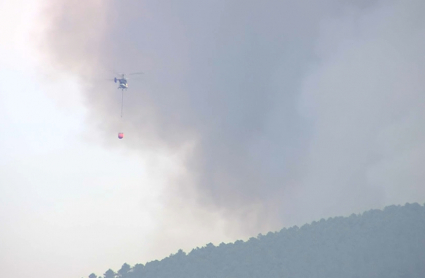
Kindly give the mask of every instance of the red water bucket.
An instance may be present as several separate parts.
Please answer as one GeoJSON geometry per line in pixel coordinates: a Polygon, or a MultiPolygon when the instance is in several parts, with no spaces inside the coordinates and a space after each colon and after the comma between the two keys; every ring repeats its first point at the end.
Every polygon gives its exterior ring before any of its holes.
{"type": "Polygon", "coordinates": [[[123,133],[118,133],[118,138],[121,139],[125,136],[124,135],[123,133]]]}

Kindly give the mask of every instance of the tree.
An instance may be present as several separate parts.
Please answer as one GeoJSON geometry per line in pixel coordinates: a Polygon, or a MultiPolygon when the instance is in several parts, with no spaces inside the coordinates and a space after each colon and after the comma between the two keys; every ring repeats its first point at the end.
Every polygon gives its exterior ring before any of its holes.
{"type": "Polygon", "coordinates": [[[97,278],[97,275],[93,273],[89,275],[89,278],[97,278]]]}
{"type": "Polygon", "coordinates": [[[118,272],[118,276],[121,278],[125,278],[126,277],[128,272],[129,272],[131,268],[129,264],[125,263],[124,263],[121,268],[118,272]]]}
{"type": "Polygon", "coordinates": [[[104,278],[114,278],[116,277],[116,273],[111,269],[107,270],[104,274],[104,278]]]}

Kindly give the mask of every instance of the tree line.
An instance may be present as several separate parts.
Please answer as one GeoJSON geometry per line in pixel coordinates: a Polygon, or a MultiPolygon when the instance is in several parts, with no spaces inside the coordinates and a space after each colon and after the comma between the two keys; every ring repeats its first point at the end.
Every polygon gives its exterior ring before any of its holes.
{"type": "Polygon", "coordinates": [[[270,232],[265,235],[260,234],[246,241],[238,240],[233,243],[214,245],[210,243],[203,247],[193,249],[189,254],[180,250],[166,258],[132,266],[126,263],[116,272],[109,268],[101,277],[91,273],[88,278],[242,278],[280,278],[284,277],[299,278],[339,278],[343,277],[350,278],[421,278],[425,277],[425,206],[415,203],[408,203],[403,206],[389,206],[382,210],[370,210],[360,214],[353,214],[348,217],[336,217],[317,221],[298,227],[285,228],[277,232],[270,232]]]}

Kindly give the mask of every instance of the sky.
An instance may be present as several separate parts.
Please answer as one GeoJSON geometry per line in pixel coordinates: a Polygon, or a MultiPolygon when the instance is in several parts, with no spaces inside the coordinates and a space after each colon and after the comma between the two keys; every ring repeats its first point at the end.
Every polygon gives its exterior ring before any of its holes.
{"type": "Polygon", "coordinates": [[[118,270],[125,261],[132,265],[165,257],[181,248],[186,251],[210,243],[219,244],[321,219],[409,202],[425,203],[425,172],[421,169],[425,162],[425,93],[424,19],[425,3],[421,1],[315,1],[235,0],[181,1],[89,0],[82,5],[76,1],[49,0],[19,1],[0,4],[0,70],[4,81],[0,85],[0,123],[5,133],[1,139],[0,178],[0,265],[7,277],[85,277],[94,272],[100,275],[109,268],[118,270]],[[130,81],[124,96],[124,114],[120,118],[121,94],[111,80],[113,72],[145,72],[140,79],[130,81]],[[125,132],[124,140],[117,139],[117,132],[125,132]]]}

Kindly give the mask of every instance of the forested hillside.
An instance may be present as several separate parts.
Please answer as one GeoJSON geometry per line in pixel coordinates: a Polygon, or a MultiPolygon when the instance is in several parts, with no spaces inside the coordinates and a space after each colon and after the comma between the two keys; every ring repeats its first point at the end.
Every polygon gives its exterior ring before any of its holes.
{"type": "MultiPolygon", "coordinates": [[[[354,214],[349,217],[335,217],[305,225],[300,228],[296,226],[273,233],[252,238],[245,242],[240,240],[233,243],[216,246],[208,244],[204,247],[194,249],[188,254],[180,250],[175,254],[161,260],[136,265],[132,267],[126,264],[116,273],[110,269],[102,276],[106,278],[208,278],[212,277],[223,278],[267,278],[284,277],[299,278],[362,278],[373,277],[382,278],[401,277],[406,278],[425,277],[425,207],[416,203],[403,206],[390,206],[382,210],[371,210],[359,215],[354,214]]],[[[89,278],[96,278],[93,273],[89,278]]]]}

